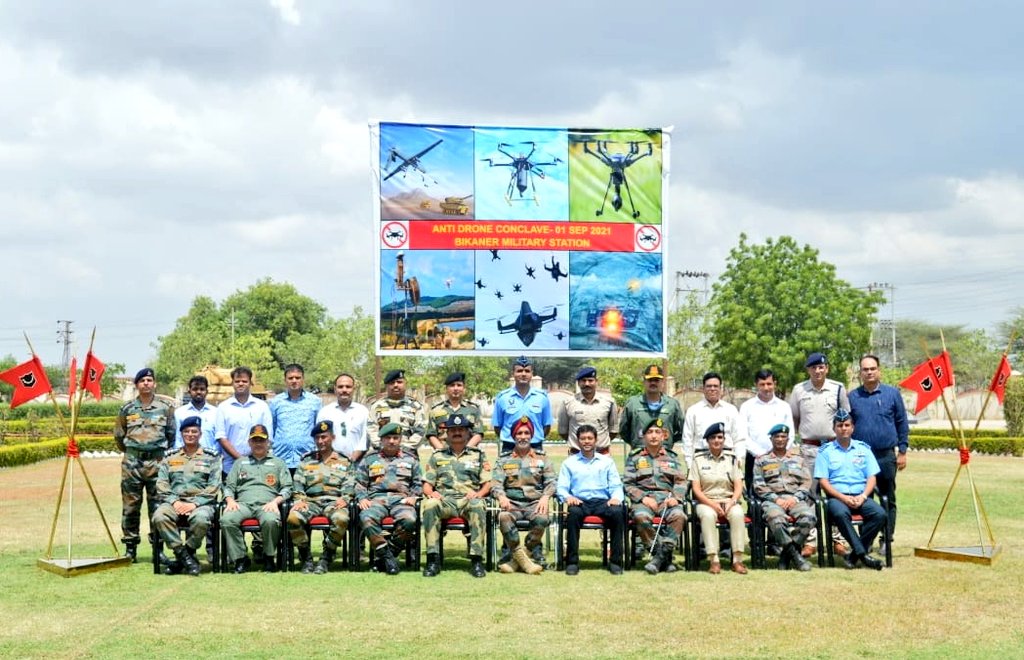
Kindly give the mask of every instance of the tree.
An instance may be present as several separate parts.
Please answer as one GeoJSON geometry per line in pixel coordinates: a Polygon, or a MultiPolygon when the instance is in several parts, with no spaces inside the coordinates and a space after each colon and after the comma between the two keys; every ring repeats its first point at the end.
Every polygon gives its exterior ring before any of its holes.
{"type": "Polygon", "coordinates": [[[997,325],[997,336],[1000,350],[1004,350],[1009,345],[1011,337],[1013,337],[1013,344],[1008,352],[1014,364],[1020,364],[1024,355],[1024,306],[1019,306],[1011,310],[1011,317],[997,325]]]}
{"type": "Polygon", "coordinates": [[[678,385],[683,387],[699,382],[700,377],[709,369],[710,357],[706,346],[707,338],[708,309],[700,303],[696,293],[691,292],[684,303],[668,315],[668,346],[669,374],[674,376],[678,385]]]}
{"type": "Polygon", "coordinates": [[[917,365],[930,356],[938,355],[943,349],[943,340],[951,355],[957,384],[960,388],[977,388],[987,386],[1001,354],[994,345],[994,340],[983,330],[966,328],[962,325],[939,325],[915,319],[900,320],[897,326],[897,346],[901,362],[898,368],[888,370],[886,376],[887,382],[897,382],[917,365]]]}
{"type": "Polygon", "coordinates": [[[713,365],[730,384],[748,384],[758,369],[770,368],[775,372],[782,387],[788,389],[804,378],[804,362],[808,353],[821,350],[828,355],[836,371],[852,364],[869,348],[871,330],[877,310],[884,299],[882,293],[860,291],[837,277],[833,265],[819,260],[817,250],[807,245],[800,247],[791,236],[769,239],[762,245],[748,244],[746,234],[741,234],[739,244],[730,251],[725,272],[714,285],[711,303],[711,332],[709,343],[713,365]]]}
{"type": "Polygon", "coordinates": [[[283,357],[285,346],[290,336],[314,334],[321,329],[326,319],[326,308],[314,300],[301,294],[290,283],[275,283],[269,277],[260,280],[244,291],[238,291],[225,299],[221,306],[221,312],[225,321],[234,321],[236,333],[247,334],[260,330],[269,332],[272,342],[272,353],[282,369],[287,362],[283,357]]]}
{"type": "Polygon", "coordinates": [[[356,307],[349,317],[341,319],[328,319],[323,326],[310,333],[302,334],[296,333],[291,335],[286,343],[281,356],[286,363],[295,362],[304,365],[307,385],[325,391],[333,391],[333,383],[339,373],[345,372],[354,376],[365,394],[375,394],[374,377],[375,368],[373,347],[374,318],[364,313],[361,307],[356,307]]]}

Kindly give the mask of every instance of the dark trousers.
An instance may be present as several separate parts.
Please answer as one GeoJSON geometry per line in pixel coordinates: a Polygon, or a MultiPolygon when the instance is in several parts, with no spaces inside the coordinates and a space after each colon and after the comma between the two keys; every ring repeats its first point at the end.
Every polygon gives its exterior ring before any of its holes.
{"type": "Polygon", "coordinates": [[[852,510],[839,500],[835,498],[829,498],[827,506],[829,514],[842,535],[850,545],[854,556],[861,557],[867,553],[878,534],[886,523],[887,516],[885,511],[874,499],[867,499],[859,510],[852,510]],[[863,519],[859,536],[852,523],[852,517],[853,513],[859,513],[863,519]]]}
{"type": "Polygon", "coordinates": [[[896,476],[897,472],[896,461],[896,452],[894,448],[879,450],[872,450],[879,465],[880,471],[876,476],[876,487],[874,493],[879,499],[884,496],[888,496],[890,507],[890,513],[888,522],[889,538],[893,538],[895,528],[897,508],[896,497],[896,476]]]}
{"type": "Polygon", "coordinates": [[[581,506],[569,506],[566,518],[566,554],[565,561],[566,565],[579,563],[579,538],[584,518],[588,516],[600,516],[608,528],[611,548],[610,564],[622,565],[623,546],[624,510],[621,505],[609,506],[606,499],[585,500],[581,506]]]}

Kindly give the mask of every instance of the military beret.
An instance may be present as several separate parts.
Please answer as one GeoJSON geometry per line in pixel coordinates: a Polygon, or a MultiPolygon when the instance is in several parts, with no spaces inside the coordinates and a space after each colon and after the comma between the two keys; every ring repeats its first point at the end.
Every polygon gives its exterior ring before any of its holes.
{"type": "Polygon", "coordinates": [[[596,368],[592,366],[585,366],[580,368],[576,375],[576,380],[578,381],[585,378],[596,378],[597,374],[596,368]]]}
{"type": "Polygon", "coordinates": [[[646,424],[644,428],[644,432],[646,433],[646,431],[653,427],[664,429],[664,422],[661,417],[657,417],[652,419],[646,424]]]}
{"type": "Polygon", "coordinates": [[[202,419],[198,416],[190,416],[183,419],[179,426],[179,430],[182,431],[187,428],[192,427],[201,428],[202,424],[202,419]]]}
{"type": "Polygon", "coordinates": [[[829,364],[826,356],[820,352],[814,352],[809,354],[805,363],[805,368],[807,368],[818,365],[827,365],[829,364]]]}
{"type": "Polygon", "coordinates": [[[383,437],[391,435],[402,435],[402,429],[401,425],[397,423],[392,422],[387,424],[380,428],[379,433],[379,437],[383,438],[383,437]]]}
{"type": "Polygon", "coordinates": [[[449,415],[445,423],[445,428],[455,428],[459,427],[466,428],[472,427],[472,421],[464,415],[458,413],[454,413],[449,415]]]}
{"type": "Polygon", "coordinates": [[[133,382],[136,384],[145,377],[150,377],[155,378],[155,374],[152,368],[146,367],[139,370],[136,374],[133,382]]]}
{"type": "Polygon", "coordinates": [[[708,426],[704,433],[703,437],[705,440],[709,438],[714,435],[721,434],[725,434],[725,426],[723,422],[718,422],[708,426]]]}
{"type": "Polygon", "coordinates": [[[387,372],[383,380],[384,384],[389,384],[396,380],[405,378],[404,370],[400,369],[396,369],[387,372]]]}
{"type": "Polygon", "coordinates": [[[850,412],[844,409],[840,408],[835,412],[833,419],[833,424],[841,422],[844,422],[848,420],[852,421],[852,417],[850,412]]]}
{"type": "Polygon", "coordinates": [[[512,425],[511,432],[512,436],[514,437],[520,428],[525,426],[530,430],[531,436],[534,434],[535,430],[532,422],[527,416],[523,416],[512,425]]]}
{"type": "Polygon", "coordinates": [[[329,420],[323,420],[316,423],[311,431],[310,435],[315,438],[318,435],[322,433],[333,433],[333,422],[329,420]]]}
{"type": "Polygon", "coordinates": [[[664,374],[663,370],[658,364],[650,364],[645,370],[643,376],[644,380],[651,379],[664,379],[664,374]]]}
{"type": "Polygon", "coordinates": [[[784,424],[777,424],[771,428],[768,433],[769,437],[782,433],[788,434],[790,430],[788,426],[784,424]]]}
{"type": "Polygon", "coordinates": [[[462,372],[453,372],[447,376],[444,382],[445,386],[458,382],[465,382],[465,374],[462,372]]]}
{"type": "Polygon", "coordinates": [[[269,434],[267,428],[261,424],[257,424],[250,428],[249,437],[250,440],[257,439],[269,440],[269,434]]]}
{"type": "Polygon", "coordinates": [[[524,367],[533,366],[531,361],[526,355],[521,355],[516,359],[514,363],[516,366],[520,366],[524,367]]]}

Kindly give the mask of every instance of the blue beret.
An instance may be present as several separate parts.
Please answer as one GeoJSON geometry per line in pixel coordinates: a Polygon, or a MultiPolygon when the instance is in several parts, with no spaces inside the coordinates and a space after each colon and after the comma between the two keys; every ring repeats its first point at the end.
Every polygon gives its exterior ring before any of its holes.
{"type": "Polygon", "coordinates": [[[137,383],[146,376],[155,378],[155,374],[152,368],[146,367],[139,370],[136,374],[133,381],[136,385],[137,383]]]}
{"type": "Polygon", "coordinates": [[[525,367],[533,365],[531,361],[526,355],[521,355],[515,360],[514,365],[525,367]]]}
{"type": "Polygon", "coordinates": [[[470,420],[464,415],[458,413],[454,413],[449,415],[445,423],[445,428],[450,428],[459,427],[468,428],[472,427],[472,421],[470,420]]]}
{"type": "Polygon", "coordinates": [[[183,431],[185,429],[190,427],[194,427],[201,428],[202,424],[202,419],[198,416],[190,416],[183,419],[179,427],[179,431],[183,431]]]}
{"type": "Polygon", "coordinates": [[[321,420],[314,425],[310,435],[315,438],[318,435],[322,433],[333,433],[333,422],[329,420],[321,420]]]}
{"type": "Polygon", "coordinates": [[[714,435],[719,434],[724,434],[726,429],[724,423],[720,422],[711,425],[706,429],[703,435],[703,439],[707,439],[714,435]]]}
{"type": "Polygon", "coordinates": [[[768,433],[769,437],[780,433],[784,433],[788,434],[790,430],[788,426],[784,424],[777,424],[771,428],[768,433]]]}
{"type": "Polygon", "coordinates": [[[829,364],[826,356],[820,352],[814,352],[809,354],[805,363],[805,368],[807,368],[818,365],[827,365],[829,364]]]}
{"type": "Polygon", "coordinates": [[[576,375],[576,380],[578,381],[584,378],[596,378],[597,374],[596,368],[592,366],[585,366],[580,368],[576,375]]]}
{"type": "Polygon", "coordinates": [[[833,418],[833,424],[840,422],[844,422],[848,420],[852,421],[852,417],[849,411],[840,408],[836,412],[833,418]]]}
{"type": "Polygon", "coordinates": [[[450,385],[456,382],[465,382],[465,374],[462,372],[453,372],[447,376],[444,382],[445,386],[450,385]]]}
{"type": "Polygon", "coordinates": [[[404,370],[400,369],[396,369],[387,372],[383,380],[384,384],[389,384],[396,380],[405,378],[404,370]]]}

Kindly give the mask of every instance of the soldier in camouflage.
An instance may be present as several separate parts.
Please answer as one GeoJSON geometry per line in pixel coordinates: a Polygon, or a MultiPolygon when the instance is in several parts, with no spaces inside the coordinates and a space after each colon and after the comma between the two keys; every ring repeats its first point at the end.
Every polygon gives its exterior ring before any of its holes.
{"type": "Polygon", "coordinates": [[[530,419],[524,416],[511,428],[515,445],[512,453],[499,457],[492,472],[491,493],[497,500],[501,510],[498,514],[498,523],[506,546],[510,553],[509,561],[499,563],[498,570],[504,573],[513,573],[518,569],[529,574],[540,574],[544,568],[531,559],[530,553],[542,546],[543,535],[549,524],[549,500],[556,493],[557,478],[551,462],[546,456],[536,454],[531,447],[534,429],[530,419]],[[521,520],[529,521],[529,528],[524,549],[520,544],[519,532],[516,523],[521,520]]]}
{"type": "Polygon", "coordinates": [[[330,420],[323,420],[316,423],[311,433],[317,449],[303,456],[293,478],[293,503],[288,516],[287,523],[292,542],[298,549],[303,574],[323,574],[328,572],[338,547],[342,546],[349,523],[349,504],[353,496],[353,478],[349,460],[333,450],[332,445],[334,441],[333,424],[330,420]],[[330,528],[324,539],[322,556],[314,567],[310,549],[310,538],[305,526],[316,516],[324,516],[330,520],[330,528]]]}
{"type": "Polygon", "coordinates": [[[380,428],[380,447],[369,451],[356,466],[354,489],[360,511],[360,524],[374,551],[377,568],[391,576],[400,573],[400,565],[394,556],[397,549],[406,545],[414,536],[417,523],[416,504],[422,493],[422,470],[416,453],[402,448],[402,427],[396,423],[389,423],[380,428]],[[389,515],[394,521],[394,536],[390,545],[380,522],[389,515]]]}
{"type": "Polygon", "coordinates": [[[471,421],[471,435],[468,443],[469,447],[475,447],[482,441],[484,430],[479,407],[463,400],[465,392],[465,374],[461,372],[453,372],[445,379],[446,399],[432,406],[429,412],[426,436],[429,443],[435,450],[444,448],[446,441],[445,423],[448,417],[453,414],[460,414],[471,421]]]}
{"type": "Polygon", "coordinates": [[[385,375],[386,397],[377,401],[369,407],[368,430],[371,444],[375,449],[380,446],[380,428],[389,423],[395,423],[400,426],[402,434],[402,447],[415,453],[423,442],[427,423],[426,409],[420,401],[406,396],[406,382],[403,370],[392,370],[385,375]]]}
{"type": "Polygon", "coordinates": [[[664,419],[658,417],[649,420],[643,434],[644,446],[631,452],[626,461],[623,482],[624,490],[631,503],[632,516],[643,544],[651,550],[651,558],[644,568],[650,574],[655,575],[660,572],[674,572],[673,553],[687,520],[682,505],[687,489],[687,469],[674,452],[663,447],[667,436],[664,419]],[[654,517],[661,517],[660,529],[655,530],[654,517]]]}
{"type": "Polygon", "coordinates": [[[225,505],[221,523],[225,538],[227,558],[234,563],[234,572],[238,574],[246,572],[248,564],[241,525],[242,521],[249,518],[258,518],[263,538],[264,555],[262,559],[264,572],[277,572],[276,551],[279,544],[282,525],[280,506],[290,498],[292,489],[292,478],[284,461],[269,454],[269,432],[263,424],[257,424],[250,429],[249,440],[251,455],[241,457],[234,462],[224,487],[225,505]]]}
{"type": "Polygon", "coordinates": [[[200,446],[202,420],[198,415],[182,419],[179,429],[183,443],[181,448],[167,456],[160,466],[156,489],[162,502],[153,515],[151,521],[154,530],[175,555],[175,562],[168,569],[168,575],[183,571],[192,576],[200,575],[200,567],[195,555],[211,525],[221,488],[221,457],[211,450],[200,446]],[[188,520],[186,542],[182,543],[177,523],[180,516],[188,520]]]}
{"type": "Polygon", "coordinates": [[[144,368],[137,372],[134,381],[138,396],[123,406],[117,416],[113,433],[116,445],[123,454],[121,470],[122,520],[122,541],[126,547],[126,554],[134,563],[137,559],[137,549],[140,539],[140,520],[143,492],[145,490],[149,517],[150,521],[159,503],[156,486],[160,465],[168,449],[173,446],[175,434],[173,408],[155,396],[156,384],[153,369],[144,368]]]}
{"type": "Polygon", "coordinates": [[[422,574],[427,577],[437,576],[441,569],[439,554],[442,521],[455,517],[463,517],[470,527],[470,575],[483,578],[486,574],[483,563],[486,510],[485,499],[491,489],[491,483],[487,478],[491,470],[481,449],[467,446],[472,421],[458,414],[453,414],[447,419],[448,446],[432,454],[424,475],[423,490],[425,497],[421,509],[427,549],[427,563],[422,574]]]}
{"type": "Polygon", "coordinates": [[[801,554],[801,549],[811,530],[816,528],[816,515],[814,501],[811,492],[813,479],[798,449],[787,450],[789,439],[789,428],[783,424],[777,424],[768,431],[773,450],[756,458],[753,469],[753,490],[761,504],[764,519],[781,550],[779,557],[779,570],[786,570],[792,567],[800,571],[811,571],[811,565],[801,554]]]}

